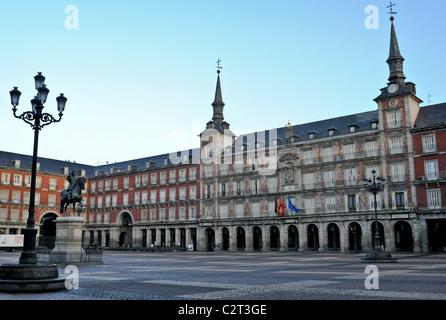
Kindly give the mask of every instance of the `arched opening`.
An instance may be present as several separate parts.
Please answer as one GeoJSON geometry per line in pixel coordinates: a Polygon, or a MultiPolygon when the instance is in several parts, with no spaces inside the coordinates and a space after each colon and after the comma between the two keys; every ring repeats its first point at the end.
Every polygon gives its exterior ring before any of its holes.
{"type": "Polygon", "coordinates": [[[329,251],[340,251],[340,234],[338,225],[334,223],[330,223],[327,228],[327,232],[328,248],[329,251]]]}
{"type": "Polygon", "coordinates": [[[245,232],[244,228],[240,227],[238,227],[237,230],[237,250],[243,251],[243,249],[244,251],[246,246],[245,237],[245,232]]]}
{"type": "Polygon", "coordinates": [[[40,221],[41,227],[40,225],[39,246],[42,246],[40,247],[54,248],[55,244],[56,232],[56,225],[55,221],[58,217],[57,214],[53,213],[45,213],[47,214],[43,215],[40,221]]]}
{"type": "Polygon", "coordinates": [[[427,219],[428,237],[429,244],[429,248],[430,252],[442,252],[446,251],[446,219],[427,219]]]}
{"type": "Polygon", "coordinates": [[[280,234],[279,230],[276,226],[272,226],[270,229],[270,249],[273,250],[279,250],[280,248],[280,234]]]}
{"type": "Polygon", "coordinates": [[[206,245],[207,251],[214,251],[215,245],[215,233],[213,229],[212,228],[208,228],[205,230],[206,234],[206,241],[207,241],[206,245]]]}
{"type": "Polygon", "coordinates": [[[123,212],[121,216],[121,220],[119,240],[119,246],[122,247],[131,247],[132,245],[132,219],[129,213],[127,212],[123,212]]]}
{"type": "Polygon", "coordinates": [[[316,251],[319,249],[319,245],[318,228],[315,224],[309,224],[307,228],[307,240],[308,250],[311,251],[311,250],[316,251]]]}
{"type": "MultiPolygon", "coordinates": [[[[380,244],[381,248],[385,248],[385,241],[384,232],[384,228],[381,222],[378,221],[378,233],[380,237],[380,244]]],[[[375,228],[376,223],[374,221],[371,225],[371,229],[372,231],[371,235],[372,239],[372,248],[375,248],[375,234],[376,226],[375,228]]]]}
{"type": "Polygon", "coordinates": [[[412,229],[409,223],[405,221],[397,221],[394,226],[395,238],[395,248],[397,252],[413,252],[413,242],[412,229]]]}
{"type": "Polygon", "coordinates": [[[292,225],[288,228],[288,249],[291,250],[298,250],[299,248],[298,234],[298,230],[296,226],[292,225]]]}
{"type": "Polygon", "coordinates": [[[253,250],[257,251],[261,251],[262,249],[262,233],[261,229],[257,226],[256,225],[253,229],[253,250]]]}
{"type": "Polygon", "coordinates": [[[224,227],[223,229],[222,227],[222,250],[229,250],[230,245],[230,241],[229,232],[228,228],[224,227]]]}
{"type": "Polygon", "coordinates": [[[356,222],[353,222],[349,224],[349,251],[355,252],[362,251],[362,241],[361,243],[362,235],[362,230],[360,225],[356,222]]]}

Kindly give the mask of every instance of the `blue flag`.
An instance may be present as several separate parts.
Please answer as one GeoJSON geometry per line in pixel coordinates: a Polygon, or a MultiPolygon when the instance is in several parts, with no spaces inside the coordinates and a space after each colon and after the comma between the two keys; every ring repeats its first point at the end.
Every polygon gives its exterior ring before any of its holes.
{"type": "Polygon", "coordinates": [[[292,203],[289,197],[288,198],[288,206],[290,210],[292,210],[296,212],[301,211],[301,209],[297,209],[292,203]]]}

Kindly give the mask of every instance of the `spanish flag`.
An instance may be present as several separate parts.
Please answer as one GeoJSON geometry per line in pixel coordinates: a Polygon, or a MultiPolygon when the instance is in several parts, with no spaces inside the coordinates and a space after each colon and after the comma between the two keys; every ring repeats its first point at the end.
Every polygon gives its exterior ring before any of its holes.
{"type": "Polygon", "coordinates": [[[280,217],[283,213],[283,209],[281,199],[279,196],[278,207],[278,214],[280,217]]]}

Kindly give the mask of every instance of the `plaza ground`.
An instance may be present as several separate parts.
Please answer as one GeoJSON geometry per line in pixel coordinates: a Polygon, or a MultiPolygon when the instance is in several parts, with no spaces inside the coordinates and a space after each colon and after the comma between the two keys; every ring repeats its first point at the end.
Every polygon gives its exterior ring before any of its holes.
{"type": "MultiPolygon", "coordinates": [[[[357,300],[442,300],[446,299],[446,254],[392,254],[398,259],[398,263],[389,263],[375,264],[376,268],[365,271],[369,263],[364,263],[361,259],[365,254],[290,252],[167,252],[160,253],[110,252],[104,251],[102,265],[78,265],[78,288],[56,292],[20,294],[0,293],[0,299],[5,300],[207,300],[310,300],[316,299],[357,300]]],[[[0,252],[0,263],[17,263],[20,253],[0,252]]],[[[68,276],[70,271],[63,266],[59,266],[59,274],[68,276]]]]}

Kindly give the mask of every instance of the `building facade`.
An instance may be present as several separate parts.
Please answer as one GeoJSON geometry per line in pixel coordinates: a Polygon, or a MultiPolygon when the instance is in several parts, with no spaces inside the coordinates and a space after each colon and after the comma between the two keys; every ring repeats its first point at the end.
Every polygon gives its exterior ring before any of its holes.
{"type": "MultiPolygon", "coordinates": [[[[444,251],[446,246],[446,219],[443,205],[446,201],[446,126],[446,104],[420,107],[422,101],[417,97],[415,84],[407,81],[403,71],[404,59],[401,54],[392,18],[388,61],[389,75],[386,85],[375,99],[376,110],[303,124],[293,125],[237,136],[230,131],[230,125],[224,118],[224,106],[220,76],[218,71],[212,117],[200,135],[200,148],[95,167],[45,159],[44,163],[52,164],[51,169],[39,171],[41,182],[37,219],[41,235],[53,233],[49,225],[60,214],[58,210],[60,190],[67,186],[66,175],[73,170],[89,179],[82,216],[86,218],[84,240],[108,248],[122,248],[177,247],[203,251],[225,250],[258,251],[329,251],[354,252],[371,250],[374,246],[375,210],[378,218],[378,230],[383,250],[391,252],[419,252],[444,251]],[[376,198],[365,190],[364,181],[371,178],[373,172],[386,180],[384,188],[376,198]]],[[[18,155],[2,152],[0,159],[2,182],[0,186],[0,230],[6,233],[18,233],[26,226],[29,170],[17,166],[18,155]]],[[[29,162],[31,157],[20,155],[29,162]]]]}

